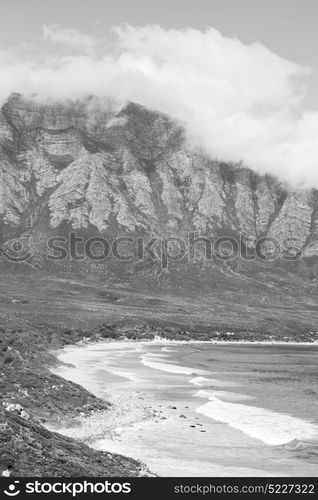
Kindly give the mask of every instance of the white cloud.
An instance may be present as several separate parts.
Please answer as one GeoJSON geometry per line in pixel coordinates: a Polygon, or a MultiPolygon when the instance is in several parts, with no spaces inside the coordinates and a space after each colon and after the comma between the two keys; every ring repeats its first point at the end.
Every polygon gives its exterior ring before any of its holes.
{"type": "Polygon", "coordinates": [[[97,38],[92,35],[87,35],[82,33],[75,29],[69,28],[63,28],[56,25],[43,25],[43,38],[51,42],[64,46],[72,47],[81,50],[85,53],[90,52],[99,44],[97,38]]]}
{"type": "Polygon", "coordinates": [[[5,99],[12,91],[27,94],[36,94],[38,98],[51,98],[55,99],[76,98],[86,94],[135,101],[155,109],[168,113],[185,124],[189,140],[205,149],[207,153],[224,161],[243,162],[258,172],[273,174],[296,187],[318,187],[318,111],[302,111],[302,105],[309,69],[289,61],[272,52],[260,43],[245,45],[237,39],[223,37],[215,28],[202,32],[194,29],[176,30],[165,30],[158,26],[147,26],[139,28],[128,26],[115,27],[112,33],[116,36],[111,46],[106,42],[70,29],[45,26],[46,51],[27,51],[20,48],[0,50],[0,98],[5,99]],[[55,44],[63,45],[63,53],[58,55],[54,51],[55,44]]]}

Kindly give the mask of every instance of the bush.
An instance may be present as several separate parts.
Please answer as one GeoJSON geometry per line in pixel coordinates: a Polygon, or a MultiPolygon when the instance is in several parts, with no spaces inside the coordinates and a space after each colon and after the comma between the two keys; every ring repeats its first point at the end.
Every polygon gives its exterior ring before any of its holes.
{"type": "Polygon", "coordinates": [[[11,354],[7,354],[4,359],[4,363],[7,364],[12,363],[14,360],[14,356],[11,354]]]}

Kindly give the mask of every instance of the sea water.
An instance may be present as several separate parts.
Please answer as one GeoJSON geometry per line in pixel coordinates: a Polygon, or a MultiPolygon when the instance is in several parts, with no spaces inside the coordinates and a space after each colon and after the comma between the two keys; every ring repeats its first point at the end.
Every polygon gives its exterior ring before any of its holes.
{"type": "Polygon", "coordinates": [[[59,374],[81,384],[96,394],[120,406],[122,413],[130,412],[131,418],[119,417],[115,432],[90,440],[94,447],[131,456],[145,462],[152,471],[160,475],[193,476],[228,476],[233,475],[266,476],[318,476],[318,345],[281,345],[190,343],[189,344],[136,342],[111,342],[63,352],[59,359],[74,366],[59,369],[59,374]],[[137,412],[134,420],[134,410],[145,408],[146,412],[137,412]]]}

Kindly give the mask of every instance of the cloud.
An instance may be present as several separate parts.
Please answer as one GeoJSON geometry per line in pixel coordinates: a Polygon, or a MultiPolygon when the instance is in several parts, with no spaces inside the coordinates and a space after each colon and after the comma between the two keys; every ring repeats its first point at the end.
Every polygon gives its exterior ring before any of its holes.
{"type": "Polygon", "coordinates": [[[184,30],[164,29],[159,26],[134,27],[127,25],[114,27],[111,35],[100,40],[72,29],[66,29],[55,26],[44,26],[42,51],[18,47],[0,49],[0,99],[4,100],[12,92],[35,95],[41,99],[70,99],[92,94],[102,98],[109,97],[120,101],[131,100],[169,114],[184,124],[189,142],[204,149],[212,157],[225,161],[242,162],[261,174],[269,173],[298,188],[318,187],[318,110],[303,110],[306,81],[311,72],[308,68],[287,60],[272,52],[260,42],[247,45],[237,39],[223,36],[213,28],[202,31],[189,28],[184,30]],[[64,49],[62,53],[56,53],[56,43],[64,49]]]}
{"type": "Polygon", "coordinates": [[[66,46],[80,50],[86,53],[90,53],[98,44],[97,38],[92,35],[88,35],[81,33],[77,30],[70,28],[63,28],[56,25],[43,25],[43,37],[44,39],[54,43],[59,44],[65,47],[66,46]]]}

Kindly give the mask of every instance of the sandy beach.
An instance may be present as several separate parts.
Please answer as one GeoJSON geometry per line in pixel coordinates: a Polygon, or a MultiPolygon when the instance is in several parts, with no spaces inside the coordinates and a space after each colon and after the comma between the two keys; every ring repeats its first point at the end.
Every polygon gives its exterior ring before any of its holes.
{"type": "Polygon", "coordinates": [[[316,448],[318,437],[318,423],[309,419],[301,404],[291,407],[292,395],[286,390],[284,412],[279,406],[282,399],[280,386],[275,383],[277,395],[266,398],[268,382],[262,385],[262,392],[255,384],[255,392],[247,382],[252,373],[248,364],[250,348],[255,354],[259,348],[263,359],[264,349],[273,357],[304,356],[308,347],[293,345],[229,345],[194,342],[186,343],[165,342],[159,339],[154,342],[110,342],[70,347],[59,352],[58,359],[63,364],[52,370],[56,374],[80,384],[94,394],[111,402],[112,406],[109,411],[94,413],[89,417],[80,416],[75,425],[62,424],[57,432],[82,440],[96,449],[118,453],[142,460],[154,474],[166,476],[272,476],[317,475],[316,448]],[[230,360],[238,364],[236,349],[241,349],[240,359],[247,364],[235,374],[231,372],[230,360]]]}

